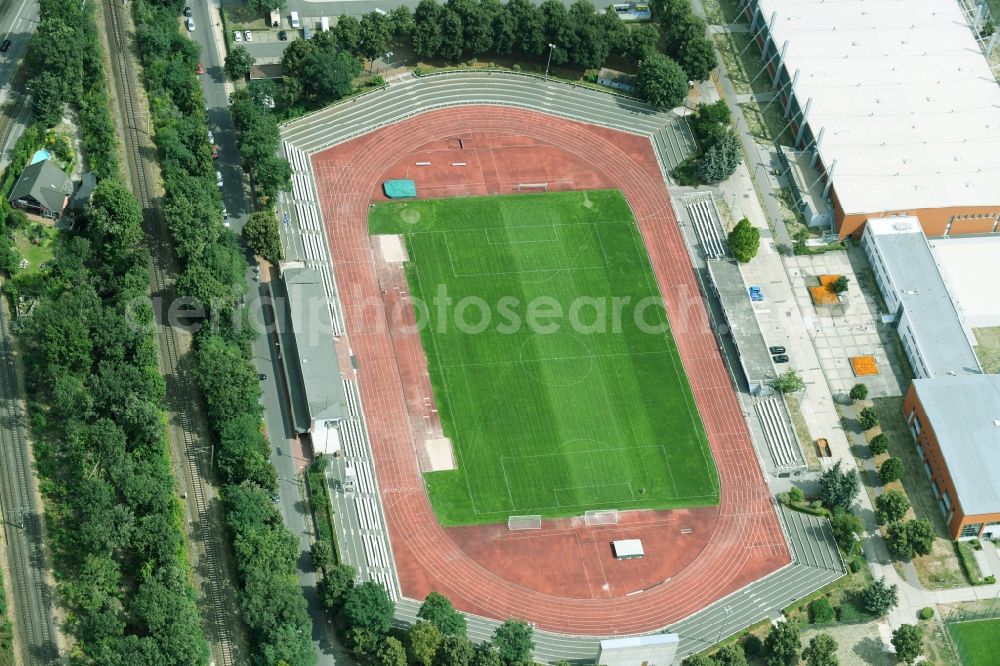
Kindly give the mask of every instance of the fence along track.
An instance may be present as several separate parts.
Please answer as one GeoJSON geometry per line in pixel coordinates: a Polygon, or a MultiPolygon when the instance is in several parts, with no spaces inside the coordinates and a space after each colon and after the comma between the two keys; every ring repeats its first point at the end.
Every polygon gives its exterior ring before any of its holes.
{"type": "MultiPolygon", "coordinates": [[[[151,250],[151,271],[155,295],[159,295],[157,317],[161,356],[161,369],[169,385],[173,384],[175,395],[187,396],[189,405],[197,394],[190,378],[180,369],[180,355],[175,331],[170,325],[168,315],[171,299],[167,297],[172,288],[164,264],[166,230],[158,224],[153,210],[148,177],[141,152],[135,100],[138,92],[129,74],[127,53],[128,45],[123,24],[122,8],[117,0],[104,0],[112,30],[111,40],[112,56],[117,66],[117,79],[123,92],[121,98],[124,114],[125,144],[130,156],[145,231],[151,250]]],[[[199,469],[199,456],[205,469],[212,463],[206,459],[206,446],[199,447],[192,433],[190,417],[184,405],[175,405],[176,427],[171,429],[181,437],[188,470],[188,500],[194,503],[195,517],[191,532],[191,541],[199,541],[204,549],[198,563],[204,572],[203,603],[208,606],[203,615],[211,630],[209,635],[219,665],[235,666],[232,632],[226,619],[230,614],[225,601],[223,553],[215,536],[206,529],[210,522],[209,505],[204,479],[199,469]]]]}

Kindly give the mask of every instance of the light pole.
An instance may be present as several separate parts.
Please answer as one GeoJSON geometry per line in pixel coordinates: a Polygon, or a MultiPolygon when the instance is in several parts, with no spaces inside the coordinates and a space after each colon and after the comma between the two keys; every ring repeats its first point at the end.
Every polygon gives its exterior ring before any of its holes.
{"type": "Polygon", "coordinates": [[[550,50],[547,61],[545,76],[546,80],[548,78],[552,55],[556,44],[550,43],[549,42],[548,46],[550,50]]]}

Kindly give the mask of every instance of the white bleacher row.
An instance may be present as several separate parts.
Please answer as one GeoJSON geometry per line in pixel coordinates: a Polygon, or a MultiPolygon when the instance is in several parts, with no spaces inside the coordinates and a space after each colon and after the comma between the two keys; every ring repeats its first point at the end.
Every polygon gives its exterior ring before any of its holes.
{"type": "Polygon", "coordinates": [[[355,381],[344,379],[343,381],[349,410],[350,414],[355,417],[360,417],[360,402],[357,383],[355,381]]]}
{"type": "Polygon", "coordinates": [[[360,492],[364,493],[375,494],[376,488],[374,481],[374,477],[369,460],[363,460],[356,466],[358,485],[360,492]]]}
{"type": "Polygon", "coordinates": [[[344,330],[343,317],[340,310],[338,297],[332,279],[328,265],[324,261],[324,265],[319,268],[320,275],[321,275],[327,300],[331,315],[333,332],[335,337],[340,337],[344,336],[344,330]]]}
{"type": "Polygon", "coordinates": [[[398,594],[395,587],[392,575],[386,572],[373,572],[371,575],[371,580],[379,583],[384,587],[394,602],[398,600],[398,594]]]}
{"type": "Polygon", "coordinates": [[[384,541],[376,535],[366,534],[362,535],[366,557],[370,565],[377,567],[388,568],[390,564],[388,553],[384,541]]]}
{"type": "Polygon", "coordinates": [[[360,421],[356,419],[345,419],[340,422],[340,428],[341,440],[347,456],[359,459],[367,459],[367,451],[365,445],[364,438],[363,427],[360,421]]]}
{"type": "Polygon", "coordinates": [[[316,206],[312,203],[296,203],[296,209],[301,229],[311,231],[320,231],[320,226],[319,215],[316,206]]]}
{"type": "Polygon", "coordinates": [[[360,496],[355,498],[355,504],[358,515],[358,522],[362,529],[378,531],[380,527],[375,499],[367,496],[360,496]]]}
{"type": "Polygon", "coordinates": [[[284,141],[282,143],[286,157],[293,171],[304,172],[308,170],[308,158],[305,152],[284,141]]]}
{"type": "Polygon", "coordinates": [[[774,463],[778,467],[788,467],[799,466],[803,464],[795,439],[784,419],[780,403],[777,398],[768,397],[755,400],[754,407],[756,414],[764,432],[766,441],[774,463]]]}
{"type": "Polygon", "coordinates": [[[723,258],[726,254],[726,248],[720,232],[719,225],[716,220],[710,196],[689,197],[685,203],[700,242],[705,253],[708,258],[723,258]]]}
{"type": "Polygon", "coordinates": [[[309,176],[306,174],[292,172],[293,199],[297,201],[312,201],[309,176]]]}

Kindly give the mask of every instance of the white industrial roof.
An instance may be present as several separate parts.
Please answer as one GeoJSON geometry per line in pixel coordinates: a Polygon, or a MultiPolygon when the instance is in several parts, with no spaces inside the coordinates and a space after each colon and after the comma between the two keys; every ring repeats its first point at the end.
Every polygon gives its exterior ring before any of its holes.
{"type": "Polygon", "coordinates": [[[929,241],[933,252],[965,325],[971,328],[991,327],[1000,326],[1000,301],[995,290],[1000,281],[1000,236],[984,237],[954,237],[929,241]]]}
{"type": "Polygon", "coordinates": [[[778,52],[788,40],[785,67],[790,76],[801,70],[794,94],[803,109],[809,98],[813,100],[808,122],[815,137],[825,127],[819,154],[828,169],[835,159],[834,187],[845,213],[874,213],[957,206],[1000,206],[1000,90],[956,0],[757,0],[765,21],[777,13],[771,36],[778,52]]]}

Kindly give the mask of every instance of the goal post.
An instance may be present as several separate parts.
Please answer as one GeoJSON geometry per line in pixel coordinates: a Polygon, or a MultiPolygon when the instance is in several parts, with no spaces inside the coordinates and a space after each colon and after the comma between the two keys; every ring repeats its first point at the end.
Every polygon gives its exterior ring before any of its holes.
{"type": "Polygon", "coordinates": [[[518,183],[516,186],[516,190],[519,192],[532,191],[547,191],[547,182],[543,182],[539,183],[518,183]]]}
{"type": "Polygon", "coordinates": [[[509,516],[508,521],[508,529],[512,531],[519,530],[541,529],[541,515],[522,515],[520,516],[509,516]]]}
{"type": "Polygon", "coordinates": [[[619,523],[619,511],[616,509],[610,509],[608,510],[593,510],[587,511],[584,515],[585,525],[614,525],[619,523]]]}

